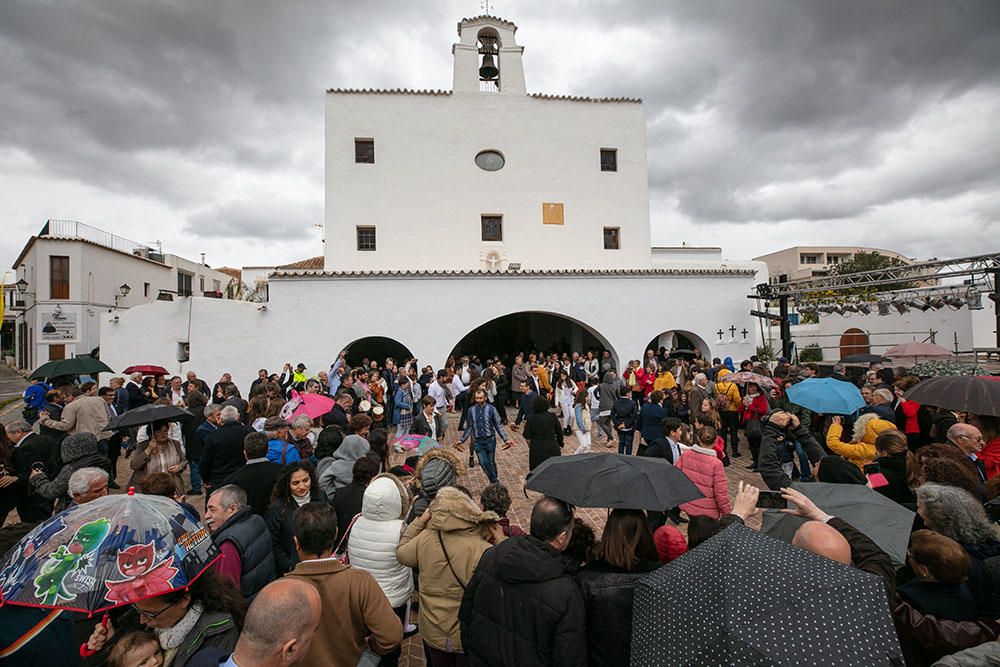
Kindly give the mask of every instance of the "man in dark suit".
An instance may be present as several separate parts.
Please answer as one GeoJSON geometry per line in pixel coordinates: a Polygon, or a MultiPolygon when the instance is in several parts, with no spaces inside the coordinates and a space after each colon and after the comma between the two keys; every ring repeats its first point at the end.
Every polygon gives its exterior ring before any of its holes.
{"type": "Polygon", "coordinates": [[[220,413],[222,425],[204,438],[200,469],[204,484],[207,488],[206,499],[210,496],[212,489],[220,488],[232,474],[246,463],[243,448],[246,435],[255,432],[253,428],[239,423],[239,410],[233,406],[225,406],[220,413]]]}
{"type": "Polygon", "coordinates": [[[248,402],[241,397],[238,389],[235,384],[228,384],[225,389],[226,400],[222,403],[223,407],[228,406],[235,406],[239,412],[241,422],[246,423],[247,419],[248,402]]]}
{"type": "Polygon", "coordinates": [[[145,405],[149,402],[142,390],[140,384],[142,380],[142,373],[132,373],[129,380],[125,385],[125,389],[128,395],[128,405],[127,409],[130,410],[145,405]]]}
{"type": "Polygon", "coordinates": [[[14,420],[5,426],[7,437],[15,444],[11,457],[11,468],[0,480],[0,486],[16,485],[16,509],[22,522],[37,523],[52,515],[52,502],[35,493],[29,481],[32,471],[32,466],[40,463],[44,472],[53,477],[56,471],[48,470],[45,466],[52,456],[52,444],[45,438],[33,432],[25,420],[14,420]]]}
{"type": "Polygon", "coordinates": [[[246,464],[231,475],[224,483],[238,486],[246,492],[248,501],[254,512],[262,517],[266,514],[270,501],[275,482],[282,472],[283,468],[280,464],[269,461],[266,457],[268,449],[268,438],[265,433],[251,432],[244,439],[244,453],[246,460],[246,464]]]}
{"type": "Polygon", "coordinates": [[[334,425],[340,427],[342,431],[346,434],[348,433],[348,426],[349,416],[355,400],[353,392],[349,389],[343,389],[338,393],[334,404],[328,412],[321,416],[323,426],[327,426],[334,425]]]}

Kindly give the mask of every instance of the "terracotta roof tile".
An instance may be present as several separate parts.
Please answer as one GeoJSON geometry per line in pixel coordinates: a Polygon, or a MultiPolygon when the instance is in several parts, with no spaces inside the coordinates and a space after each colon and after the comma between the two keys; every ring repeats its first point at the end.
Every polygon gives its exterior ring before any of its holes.
{"type": "Polygon", "coordinates": [[[220,267],[216,269],[216,270],[238,280],[242,278],[242,273],[241,269],[229,267],[220,267]]]}
{"type": "Polygon", "coordinates": [[[275,267],[277,271],[287,270],[292,271],[296,270],[313,271],[324,269],[325,262],[323,256],[318,256],[275,267]]]}
{"type": "Polygon", "coordinates": [[[644,276],[717,275],[755,275],[755,270],[742,267],[730,268],[724,265],[719,268],[660,268],[638,269],[545,269],[512,271],[466,270],[411,270],[327,271],[287,270],[280,266],[272,278],[311,276],[316,277],[345,278],[386,278],[401,277],[424,278],[492,276],[497,277],[583,276],[589,277],[644,276]]]}

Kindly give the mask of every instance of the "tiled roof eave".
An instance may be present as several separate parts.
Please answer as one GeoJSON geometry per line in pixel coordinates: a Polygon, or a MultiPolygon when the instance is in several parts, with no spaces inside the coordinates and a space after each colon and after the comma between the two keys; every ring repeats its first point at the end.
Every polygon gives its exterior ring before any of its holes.
{"type": "MultiPolygon", "coordinates": [[[[327,94],[364,95],[406,95],[429,96],[451,96],[454,91],[438,89],[409,89],[405,88],[385,89],[366,88],[362,89],[348,88],[333,88],[326,90],[327,94]]],[[[556,95],[541,93],[532,93],[527,96],[535,99],[555,101],[568,101],[594,103],[615,103],[642,104],[642,98],[624,97],[595,97],[564,95],[556,95]]]]}
{"type": "Polygon", "coordinates": [[[288,271],[278,270],[271,274],[272,278],[455,278],[480,277],[511,278],[526,277],[664,277],[734,275],[755,275],[755,270],[747,268],[722,268],[632,269],[564,269],[508,271],[468,270],[414,270],[330,271],[288,271]]]}

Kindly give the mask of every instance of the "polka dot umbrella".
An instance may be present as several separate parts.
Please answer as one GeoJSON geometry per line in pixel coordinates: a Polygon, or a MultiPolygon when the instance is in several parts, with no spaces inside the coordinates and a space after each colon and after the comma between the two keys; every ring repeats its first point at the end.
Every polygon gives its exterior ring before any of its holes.
{"type": "Polygon", "coordinates": [[[902,653],[887,603],[884,583],[880,578],[767,537],[741,525],[734,525],[639,581],[635,590],[630,665],[698,666],[707,665],[864,665],[868,667],[903,665],[902,653]]]}

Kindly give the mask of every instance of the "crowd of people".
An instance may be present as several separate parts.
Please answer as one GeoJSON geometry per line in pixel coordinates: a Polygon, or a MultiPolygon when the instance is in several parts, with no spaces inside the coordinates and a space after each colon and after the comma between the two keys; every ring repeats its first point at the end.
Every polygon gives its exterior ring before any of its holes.
{"type": "Polygon", "coordinates": [[[0,495],[5,517],[14,509],[22,523],[6,528],[5,550],[31,527],[63,508],[92,501],[118,488],[118,458],[126,457],[136,491],[171,497],[204,522],[223,557],[187,590],[170,593],[114,610],[107,624],[69,613],[51,619],[41,610],[0,606],[7,628],[0,663],[27,664],[28,655],[55,665],[85,642],[91,665],[395,665],[405,637],[418,633],[429,665],[627,665],[631,644],[633,590],[637,581],[736,523],[757,526],[759,488],[733,482],[727,468],[739,466],[785,498],[805,521],[795,534],[795,546],[880,577],[908,664],[983,664],[979,655],[1000,656],[1000,535],[990,503],[1000,492],[1000,419],[917,405],[903,395],[921,379],[900,368],[833,366],[831,378],[857,385],[867,405],[852,416],[815,414],[789,401],[787,388],[820,373],[818,365],[712,359],[660,349],[618,368],[608,351],[518,354],[509,359],[459,356],[437,370],[410,360],[363,360],[352,368],[342,352],[327,371],[310,374],[303,364],[286,364],[279,375],[262,368],[243,393],[227,372],[211,388],[198,375],[112,378],[106,387],[90,382],[33,383],[26,391],[23,418],[7,423],[0,453],[0,495]],[[511,488],[520,493],[524,478],[502,478],[496,450],[517,447],[512,432],[523,435],[529,471],[555,456],[600,451],[664,459],[688,476],[704,497],[656,512],[610,510],[600,535],[560,498],[540,497],[524,527],[511,519],[511,488]],[[905,564],[894,563],[878,545],[843,519],[828,514],[791,483],[812,481],[865,485],[917,513],[905,564]],[[113,417],[149,404],[184,407],[192,416],[127,429],[109,429],[113,417]],[[329,410],[314,417],[294,412],[308,393],[331,398],[329,410]],[[420,455],[399,444],[411,434],[437,443],[420,455]],[[469,468],[479,466],[487,484],[477,494],[470,491],[469,468]]]}

